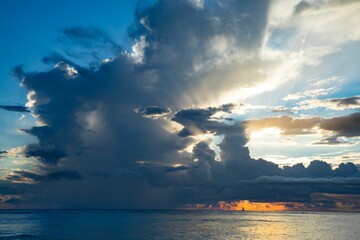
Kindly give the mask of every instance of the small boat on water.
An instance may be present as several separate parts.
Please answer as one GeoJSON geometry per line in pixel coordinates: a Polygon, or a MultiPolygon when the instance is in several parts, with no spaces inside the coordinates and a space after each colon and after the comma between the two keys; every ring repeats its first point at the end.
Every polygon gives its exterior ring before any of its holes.
{"type": "Polygon", "coordinates": [[[245,210],[243,206],[241,211],[245,211],[245,210]]]}

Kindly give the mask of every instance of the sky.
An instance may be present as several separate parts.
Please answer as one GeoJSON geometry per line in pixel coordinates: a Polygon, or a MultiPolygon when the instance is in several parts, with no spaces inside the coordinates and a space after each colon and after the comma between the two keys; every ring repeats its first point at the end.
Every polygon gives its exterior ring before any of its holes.
{"type": "Polygon", "coordinates": [[[360,71],[358,67],[360,47],[360,0],[221,1],[217,0],[77,1],[5,1],[0,2],[0,65],[0,208],[180,208],[241,210],[243,206],[255,210],[323,210],[360,211],[360,71]]]}

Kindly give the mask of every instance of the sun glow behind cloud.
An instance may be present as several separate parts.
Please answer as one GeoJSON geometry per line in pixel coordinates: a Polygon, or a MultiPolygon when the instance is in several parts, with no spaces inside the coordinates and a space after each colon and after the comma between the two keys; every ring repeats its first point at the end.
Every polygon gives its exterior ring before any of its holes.
{"type": "Polygon", "coordinates": [[[247,200],[233,201],[219,201],[216,205],[202,204],[197,204],[192,206],[188,206],[187,209],[210,210],[240,211],[261,212],[291,211],[323,211],[360,212],[359,205],[359,195],[343,194],[334,194],[318,193],[314,193],[312,196],[313,201],[305,202],[276,202],[278,201],[271,202],[251,201],[247,200]]]}
{"type": "Polygon", "coordinates": [[[276,203],[268,202],[269,203],[263,202],[251,202],[247,200],[243,200],[243,201],[230,202],[230,203],[223,202],[219,202],[219,206],[220,210],[229,210],[240,211],[243,209],[247,211],[284,211],[289,209],[286,207],[286,203],[282,203],[274,202],[276,203]]]}

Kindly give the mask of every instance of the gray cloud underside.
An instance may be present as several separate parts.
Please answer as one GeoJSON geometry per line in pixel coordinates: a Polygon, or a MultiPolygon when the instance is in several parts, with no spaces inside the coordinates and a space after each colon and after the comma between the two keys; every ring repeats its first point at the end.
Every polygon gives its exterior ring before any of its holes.
{"type": "Polygon", "coordinates": [[[8,111],[17,112],[30,112],[27,107],[22,106],[18,105],[0,105],[0,109],[8,111]]]}
{"type": "Polygon", "coordinates": [[[22,183],[31,182],[40,182],[58,180],[66,179],[69,180],[78,180],[82,179],[82,177],[80,173],[76,171],[62,171],[49,173],[45,175],[41,175],[33,172],[21,170],[17,170],[13,172],[12,171],[11,175],[7,175],[4,179],[8,181],[17,182],[24,182],[22,183]]]}
{"type": "Polygon", "coordinates": [[[243,127],[241,123],[239,124],[229,125],[225,123],[217,121],[219,120],[211,117],[216,113],[221,112],[230,112],[234,106],[233,104],[226,104],[218,107],[211,107],[204,109],[199,108],[195,109],[184,109],[177,112],[171,120],[174,121],[184,126],[184,128],[177,134],[181,137],[185,137],[193,135],[197,135],[207,133],[223,134],[235,132],[243,132],[243,127]]]}
{"type": "Polygon", "coordinates": [[[358,177],[340,178],[342,177],[326,178],[294,178],[290,177],[272,176],[263,176],[258,178],[251,181],[245,181],[248,183],[269,184],[275,184],[296,185],[343,185],[341,186],[353,185],[357,186],[360,185],[360,178],[358,177]]]}
{"type": "Polygon", "coordinates": [[[143,107],[136,109],[136,113],[137,112],[141,114],[146,117],[147,116],[160,116],[169,114],[171,111],[170,109],[157,106],[146,106],[148,107],[143,107]]]}
{"type": "Polygon", "coordinates": [[[348,108],[351,107],[355,107],[360,108],[360,97],[358,96],[353,96],[355,97],[345,98],[338,98],[325,100],[325,102],[328,102],[335,103],[340,107],[348,108]]]}

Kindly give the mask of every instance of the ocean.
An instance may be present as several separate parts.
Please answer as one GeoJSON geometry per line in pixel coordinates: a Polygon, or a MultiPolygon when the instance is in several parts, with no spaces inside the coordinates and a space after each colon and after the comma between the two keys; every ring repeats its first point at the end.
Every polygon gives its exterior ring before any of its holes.
{"type": "Polygon", "coordinates": [[[215,239],[265,239],[269,240],[286,239],[336,239],[343,240],[360,239],[360,213],[298,212],[250,212],[228,211],[184,211],[130,210],[0,210],[0,239],[51,239],[55,240],[70,239],[147,239],[204,239],[208,240],[215,239]]]}

